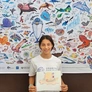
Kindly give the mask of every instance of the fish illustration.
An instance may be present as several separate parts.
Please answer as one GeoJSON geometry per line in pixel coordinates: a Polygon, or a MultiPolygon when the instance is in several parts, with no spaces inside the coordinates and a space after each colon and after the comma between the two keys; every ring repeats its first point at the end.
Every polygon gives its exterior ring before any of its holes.
{"type": "Polygon", "coordinates": [[[50,2],[54,3],[57,2],[61,2],[57,0],[50,0],[50,2]]]}
{"type": "Polygon", "coordinates": [[[66,60],[63,60],[66,62],[61,62],[67,64],[72,64],[77,63],[75,61],[71,59],[66,57],[61,57],[66,60]]]}
{"type": "Polygon", "coordinates": [[[66,33],[70,34],[73,33],[74,30],[72,28],[71,30],[66,33]]]}
{"type": "Polygon", "coordinates": [[[68,22],[72,19],[74,18],[72,17],[68,20],[63,22],[62,25],[65,26],[66,26],[68,22]]]}
{"type": "Polygon", "coordinates": [[[82,43],[82,44],[77,47],[80,49],[81,49],[89,46],[90,44],[91,41],[92,43],[92,40],[88,40],[84,35],[79,35],[79,38],[82,43]]]}
{"type": "Polygon", "coordinates": [[[57,12],[55,13],[62,12],[70,12],[71,10],[71,8],[69,4],[65,9],[59,8],[61,9],[56,8],[57,12]]]}
{"type": "Polygon", "coordinates": [[[79,9],[83,11],[86,11],[89,15],[90,13],[90,9],[86,4],[85,2],[83,3],[80,1],[75,3],[74,2],[73,7],[79,9]]]}
{"type": "Polygon", "coordinates": [[[41,15],[40,15],[42,19],[46,21],[50,21],[50,14],[45,10],[44,10],[41,15]]]}
{"type": "Polygon", "coordinates": [[[2,2],[9,2],[11,0],[2,0],[2,2]]]}

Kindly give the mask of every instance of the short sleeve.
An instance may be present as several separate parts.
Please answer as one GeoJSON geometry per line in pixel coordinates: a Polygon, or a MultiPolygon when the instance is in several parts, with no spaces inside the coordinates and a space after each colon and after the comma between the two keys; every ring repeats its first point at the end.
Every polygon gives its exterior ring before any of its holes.
{"type": "Polygon", "coordinates": [[[31,60],[30,64],[29,75],[30,76],[34,76],[35,74],[35,66],[33,61],[31,60]]]}

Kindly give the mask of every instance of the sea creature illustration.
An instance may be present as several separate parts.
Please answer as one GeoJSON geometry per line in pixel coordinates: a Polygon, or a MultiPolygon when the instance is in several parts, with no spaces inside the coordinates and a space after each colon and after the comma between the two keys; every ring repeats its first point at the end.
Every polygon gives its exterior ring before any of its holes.
{"type": "Polygon", "coordinates": [[[78,57],[77,53],[73,53],[69,56],[72,58],[77,58],[78,57]]]}
{"type": "Polygon", "coordinates": [[[60,19],[56,18],[55,21],[55,26],[60,25],[58,24],[62,24],[61,23],[63,19],[63,18],[60,19]]]}
{"type": "Polygon", "coordinates": [[[20,18],[20,22],[23,23],[24,22],[23,17],[22,15],[20,18]]]}
{"type": "Polygon", "coordinates": [[[0,60],[3,59],[8,59],[8,57],[5,53],[1,53],[0,51],[0,60]]]}
{"type": "Polygon", "coordinates": [[[10,38],[11,38],[15,41],[20,41],[21,39],[21,37],[19,35],[15,34],[11,35],[10,38]]]}
{"type": "Polygon", "coordinates": [[[71,10],[71,6],[69,4],[65,9],[59,8],[61,9],[56,8],[57,12],[55,13],[62,12],[70,12],[71,10]]]}
{"type": "Polygon", "coordinates": [[[74,64],[75,62],[75,61],[71,59],[66,57],[61,57],[66,60],[62,60],[65,61],[61,63],[70,64],[74,64]]]}
{"type": "Polygon", "coordinates": [[[13,8],[11,9],[10,10],[13,15],[14,11],[17,11],[13,8]]]}
{"type": "Polygon", "coordinates": [[[18,59],[17,64],[22,64],[24,62],[22,61],[23,59],[19,54],[15,57],[18,59]]]}
{"type": "Polygon", "coordinates": [[[20,15],[24,12],[28,12],[35,11],[38,9],[34,7],[32,7],[30,5],[30,3],[26,4],[26,3],[23,4],[19,3],[18,6],[19,9],[21,10],[20,15]]]}
{"type": "Polygon", "coordinates": [[[54,31],[55,30],[51,28],[47,28],[46,27],[45,32],[48,32],[49,33],[54,31]]]}
{"type": "Polygon", "coordinates": [[[88,31],[88,37],[91,38],[92,36],[92,30],[88,31]]]}
{"type": "Polygon", "coordinates": [[[5,17],[10,17],[12,15],[10,14],[1,14],[5,17]]]}
{"type": "Polygon", "coordinates": [[[87,59],[88,64],[92,64],[92,57],[90,56],[88,56],[87,59]]]}
{"type": "Polygon", "coordinates": [[[17,28],[21,27],[19,26],[13,26],[12,25],[11,30],[17,30],[17,28]]]}
{"type": "Polygon", "coordinates": [[[80,1],[79,1],[75,3],[74,2],[73,7],[79,9],[88,13],[89,14],[90,14],[90,10],[88,6],[87,6],[85,2],[83,3],[80,1]]]}
{"type": "Polygon", "coordinates": [[[31,36],[34,32],[35,39],[36,37],[36,42],[38,42],[42,32],[43,24],[43,23],[40,18],[35,18],[36,19],[32,22],[32,26],[33,32],[29,35],[31,36]],[[38,29],[39,29],[39,30],[38,31],[38,29]]]}
{"type": "Polygon", "coordinates": [[[58,80],[57,76],[56,79],[54,73],[50,72],[46,72],[44,75],[44,78],[41,80],[39,80],[40,85],[41,84],[54,84],[58,83],[57,79],[58,80]]]}
{"type": "Polygon", "coordinates": [[[80,49],[81,49],[89,46],[90,44],[91,41],[92,43],[92,40],[88,40],[86,36],[82,35],[79,35],[79,38],[82,43],[82,44],[77,47],[80,49]]]}
{"type": "Polygon", "coordinates": [[[57,2],[61,2],[57,0],[50,0],[50,2],[54,3],[57,2]]]}
{"type": "Polygon", "coordinates": [[[2,52],[6,52],[8,50],[8,46],[4,46],[4,50],[3,48],[2,52]]]}
{"type": "Polygon", "coordinates": [[[48,7],[53,7],[53,5],[49,3],[46,2],[40,6],[39,9],[44,8],[46,8],[51,9],[48,7]]]}
{"type": "Polygon", "coordinates": [[[9,2],[11,0],[2,0],[2,2],[9,2]]]}
{"type": "Polygon", "coordinates": [[[64,30],[62,29],[56,29],[55,33],[59,36],[60,36],[64,34],[64,30]]]}
{"type": "Polygon", "coordinates": [[[66,21],[67,22],[61,25],[66,25],[67,24],[67,27],[66,30],[70,30],[76,27],[76,26],[79,25],[80,22],[80,17],[79,17],[79,14],[76,14],[75,17],[71,17],[70,20],[72,19],[72,21],[70,23],[66,21]],[[73,18],[73,19],[72,18],[73,18]]]}
{"type": "Polygon", "coordinates": [[[74,30],[72,28],[71,30],[66,33],[70,34],[73,33],[74,30]]]}
{"type": "Polygon", "coordinates": [[[8,37],[6,36],[2,36],[4,37],[0,38],[0,43],[3,45],[7,44],[5,45],[10,45],[10,42],[8,42],[8,37]]]}
{"type": "Polygon", "coordinates": [[[22,45],[28,41],[25,39],[23,39],[20,43],[19,42],[15,48],[14,47],[10,48],[15,52],[21,52],[19,50],[22,45]]]}
{"type": "Polygon", "coordinates": [[[59,19],[57,18],[56,17],[55,22],[51,22],[53,21],[46,23],[48,26],[58,26],[60,23],[61,25],[61,23],[63,19],[64,18],[59,19]]]}
{"type": "Polygon", "coordinates": [[[25,48],[32,45],[33,44],[25,44],[25,45],[21,47],[24,48],[25,48]]]}
{"type": "Polygon", "coordinates": [[[80,23],[84,26],[87,26],[88,25],[90,21],[86,21],[88,22],[84,22],[80,23]]]}
{"type": "Polygon", "coordinates": [[[46,21],[50,21],[50,14],[45,10],[44,10],[41,15],[40,15],[42,19],[46,21]]]}
{"type": "Polygon", "coordinates": [[[27,35],[31,32],[29,31],[24,31],[23,35],[24,33],[24,35],[29,36],[27,35]]]}
{"type": "Polygon", "coordinates": [[[87,58],[87,62],[92,70],[92,57],[88,56],[87,58]]]}
{"type": "Polygon", "coordinates": [[[60,18],[62,15],[62,13],[61,13],[57,15],[57,18],[60,18]]]}
{"type": "Polygon", "coordinates": [[[87,37],[91,38],[92,36],[92,29],[86,29],[84,33],[88,36],[87,37]]]}
{"type": "Polygon", "coordinates": [[[35,15],[31,17],[30,20],[32,20],[39,15],[35,15]]]}
{"type": "Polygon", "coordinates": [[[60,53],[53,53],[54,56],[58,57],[62,56],[63,52],[63,51],[60,53]]]}
{"type": "Polygon", "coordinates": [[[68,20],[63,22],[62,25],[65,26],[67,25],[69,21],[73,19],[73,17],[72,17],[68,20]]]}
{"type": "Polygon", "coordinates": [[[14,24],[13,20],[11,23],[10,19],[6,18],[4,18],[2,22],[4,23],[0,25],[3,27],[12,27],[14,24]]]}
{"type": "Polygon", "coordinates": [[[84,60],[82,60],[79,58],[77,63],[80,64],[80,63],[85,64],[86,64],[86,61],[84,60]]]}

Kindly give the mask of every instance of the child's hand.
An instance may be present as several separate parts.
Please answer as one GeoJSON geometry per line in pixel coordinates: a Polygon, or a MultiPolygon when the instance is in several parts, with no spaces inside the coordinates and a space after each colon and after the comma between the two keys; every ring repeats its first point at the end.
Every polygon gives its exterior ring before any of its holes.
{"type": "Polygon", "coordinates": [[[36,92],[36,86],[32,86],[29,88],[29,92],[36,92]]]}
{"type": "Polygon", "coordinates": [[[61,86],[62,92],[67,92],[68,90],[68,86],[66,84],[62,84],[61,86]]]}

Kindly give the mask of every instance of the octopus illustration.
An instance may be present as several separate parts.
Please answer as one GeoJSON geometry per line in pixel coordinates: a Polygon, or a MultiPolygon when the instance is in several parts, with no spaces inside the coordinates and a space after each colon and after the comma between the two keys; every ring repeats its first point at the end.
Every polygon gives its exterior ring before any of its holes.
{"type": "Polygon", "coordinates": [[[0,43],[3,45],[7,44],[5,45],[10,45],[10,42],[8,42],[8,37],[6,36],[2,36],[4,37],[0,38],[0,43]]]}
{"type": "Polygon", "coordinates": [[[50,72],[46,72],[43,79],[38,82],[41,84],[53,84],[53,85],[58,83],[58,80],[57,82],[58,78],[55,78],[54,73],[50,72]]]}

